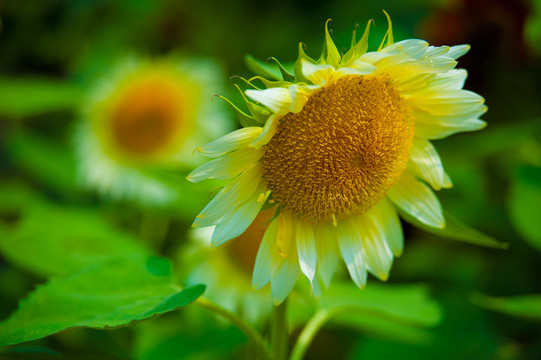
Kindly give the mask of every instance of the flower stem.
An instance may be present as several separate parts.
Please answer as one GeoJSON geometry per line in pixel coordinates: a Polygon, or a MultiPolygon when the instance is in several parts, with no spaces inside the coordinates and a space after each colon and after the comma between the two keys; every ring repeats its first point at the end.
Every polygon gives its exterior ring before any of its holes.
{"type": "Polygon", "coordinates": [[[288,343],[289,335],[287,323],[287,297],[282,303],[274,308],[273,315],[273,320],[271,330],[271,346],[273,353],[273,360],[284,360],[287,358],[288,350],[288,343]]]}
{"type": "Polygon", "coordinates": [[[299,336],[292,351],[290,360],[302,360],[305,354],[316,335],[323,325],[331,318],[344,312],[359,310],[357,308],[348,306],[342,306],[328,309],[322,309],[318,310],[305,326],[299,336]]]}
{"type": "Polygon", "coordinates": [[[194,303],[205,308],[226,319],[244,333],[253,346],[257,353],[259,358],[265,360],[270,360],[271,358],[268,347],[266,343],[258,331],[248,323],[246,322],[236,314],[209,300],[205,298],[198,298],[194,303]]]}

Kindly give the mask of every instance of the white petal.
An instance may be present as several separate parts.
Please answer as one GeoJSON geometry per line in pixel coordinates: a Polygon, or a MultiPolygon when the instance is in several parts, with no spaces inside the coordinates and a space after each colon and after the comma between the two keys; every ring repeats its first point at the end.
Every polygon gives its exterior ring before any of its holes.
{"type": "Polygon", "coordinates": [[[263,146],[269,142],[272,137],[276,132],[277,127],[279,123],[279,121],[282,116],[278,114],[272,114],[267,120],[260,135],[254,140],[252,142],[250,145],[256,149],[260,149],[263,146]]]}
{"type": "Polygon", "coordinates": [[[353,217],[351,221],[355,223],[363,241],[363,247],[365,255],[365,261],[367,269],[374,275],[383,280],[387,280],[393,259],[393,254],[387,242],[391,236],[396,236],[396,228],[389,224],[397,225],[389,222],[383,217],[389,214],[388,209],[385,204],[380,202],[366,213],[353,217]]]}
{"type": "Polygon", "coordinates": [[[455,45],[457,46],[452,46],[449,51],[446,55],[456,60],[457,59],[467,53],[470,49],[470,45],[455,45]]]}
{"type": "Polygon", "coordinates": [[[484,103],[483,97],[473,92],[465,90],[449,90],[445,91],[423,91],[414,93],[407,97],[407,101],[410,106],[436,116],[456,115],[462,115],[470,113],[472,110],[477,108],[484,103]]]}
{"type": "Polygon", "coordinates": [[[243,148],[214,159],[202,165],[191,172],[186,178],[189,182],[198,182],[205,179],[227,180],[237,176],[249,166],[259,161],[263,155],[262,151],[251,148],[243,148]]]}
{"type": "Polygon", "coordinates": [[[427,90],[434,91],[438,90],[442,91],[447,90],[459,90],[463,88],[465,81],[467,77],[467,71],[464,69],[453,69],[441,74],[437,74],[434,76],[429,84],[427,84],[427,90]]]}
{"type": "Polygon", "coordinates": [[[435,75],[431,73],[417,73],[413,72],[410,76],[403,76],[397,79],[394,79],[393,82],[394,87],[402,94],[409,94],[413,92],[417,91],[421,89],[426,89],[431,80],[435,75]]]}
{"type": "Polygon", "coordinates": [[[249,199],[246,203],[231,211],[230,215],[226,217],[223,221],[217,225],[214,232],[211,240],[211,244],[213,247],[221,245],[227,241],[237,237],[243,233],[253,221],[259,212],[265,201],[263,201],[261,195],[264,190],[264,187],[260,187],[260,191],[256,191],[255,195],[249,199]]]}
{"type": "Polygon", "coordinates": [[[256,291],[268,283],[276,272],[283,261],[283,257],[279,253],[276,247],[276,242],[278,226],[278,217],[271,221],[271,222],[266,230],[258,250],[255,262],[253,274],[252,285],[256,291]]]}
{"type": "Polygon", "coordinates": [[[478,118],[480,116],[487,111],[487,107],[484,105],[472,107],[468,113],[455,115],[451,114],[446,116],[440,115],[440,116],[431,114],[421,110],[413,110],[412,114],[415,122],[415,128],[416,136],[429,139],[441,139],[458,132],[475,131],[485,127],[486,123],[478,118]]]}
{"type": "Polygon", "coordinates": [[[404,235],[402,229],[401,223],[396,210],[389,200],[384,198],[374,207],[374,211],[378,212],[379,216],[377,218],[378,222],[378,226],[382,228],[381,232],[385,234],[385,239],[390,250],[396,256],[400,256],[402,253],[404,245],[404,235]]]}
{"type": "Polygon", "coordinates": [[[397,42],[387,47],[382,50],[384,52],[395,53],[401,56],[416,60],[420,58],[424,55],[428,47],[428,43],[426,41],[418,39],[409,39],[397,42]]]}
{"type": "Polygon", "coordinates": [[[320,65],[312,63],[304,59],[301,60],[302,69],[302,73],[305,78],[310,81],[315,85],[322,85],[326,83],[336,69],[330,65],[320,65]]]}
{"type": "Polygon", "coordinates": [[[421,222],[429,226],[437,228],[443,228],[445,224],[441,206],[439,201],[431,189],[423,183],[417,180],[406,170],[402,175],[398,182],[388,191],[387,195],[392,202],[401,209],[421,222]]]}
{"type": "Polygon", "coordinates": [[[364,259],[364,253],[362,241],[359,233],[355,227],[354,229],[355,224],[352,225],[350,219],[346,219],[338,224],[337,232],[339,249],[345,262],[353,282],[359,287],[363,289],[366,283],[367,275],[364,259]]]}
{"type": "Polygon", "coordinates": [[[261,185],[262,178],[261,165],[257,163],[248,168],[238,177],[233,180],[222,189],[206,206],[197,217],[192,226],[197,227],[202,227],[214,225],[220,223],[230,211],[246,202],[258,190],[261,185]]]}
{"type": "Polygon", "coordinates": [[[289,112],[291,104],[291,100],[290,91],[286,88],[277,87],[261,90],[249,89],[245,91],[245,94],[252,99],[260,103],[268,108],[275,113],[281,113],[283,114],[289,112]]]}
{"type": "Polygon", "coordinates": [[[439,156],[436,150],[433,146],[430,141],[422,138],[414,137],[412,145],[410,149],[410,159],[414,168],[421,178],[431,185],[436,190],[440,190],[444,185],[444,170],[439,156]]]}
{"type": "Polygon", "coordinates": [[[262,128],[260,127],[247,127],[239,129],[217,139],[206,145],[195,149],[199,152],[211,157],[217,157],[238,149],[245,147],[254,139],[261,134],[262,128]]]}
{"type": "Polygon", "coordinates": [[[291,109],[290,107],[291,112],[296,113],[300,112],[304,106],[310,96],[314,91],[320,87],[320,85],[299,85],[295,84],[288,87],[291,94],[291,109]]]}
{"type": "Polygon", "coordinates": [[[424,56],[431,57],[435,57],[444,55],[448,53],[450,48],[449,46],[429,46],[426,50],[424,56]]]}
{"type": "Polygon", "coordinates": [[[315,274],[317,261],[317,257],[316,242],[312,224],[300,221],[297,223],[296,236],[296,241],[300,267],[305,276],[312,282],[315,274]]]}
{"type": "Polygon", "coordinates": [[[333,78],[349,75],[365,75],[370,74],[377,70],[377,67],[371,64],[358,60],[354,62],[350,67],[342,67],[337,70],[333,73],[333,78]]]}
{"type": "Polygon", "coordinates": [[[352,68],[356,70],[361,74],[370,74],[377,70],[377,67],[372,64],[365,62],[361,60],[356,60],[351,64],[350,68],[352,68]]]}
{"type": "Polygon", "coordinates": [[[274,276],[271,280],[271,293],[273,301],[275,305],[279,305],[289,294],[294,285],[297,280],[299,273],[299,265],[295,258],[287,258],[282,264],[274,276]]]}
{"type": "Polygon", "coordinates": [[[316,232],[316,244],[318,257],[317,262],[317,271],[321,278],[325,287],[328,288],[338,263],[338,251],[336,227],[331,224],[333,223],[324,223],[319,226],[316,232]]]}

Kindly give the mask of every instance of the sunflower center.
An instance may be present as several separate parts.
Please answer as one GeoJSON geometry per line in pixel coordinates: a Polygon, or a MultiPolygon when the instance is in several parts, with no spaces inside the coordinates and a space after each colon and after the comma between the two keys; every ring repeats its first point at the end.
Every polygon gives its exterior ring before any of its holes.
{"type": "Polygon", "coordinates": [[[289,113],[280,120],[276,133],[265,147],[263,162],[264,176],[275,200],[301,218],[317,222],[322,222],[356,213],[365,212],[378,202],[398,179],[406,167],[414,132],[414,126],[408,106],[385,76],[369,77],[349,74],[313,92],[300,113],[289,113]]]}
{"type": "Polygon", "coordinates": [[[151,155],[168,145],[179,125],[178,120],[179,110],[178,97],[170,84],[156,80],[148,80],[135,86],[120,99],[112,114],[111,124],[113,138],[120,148],[130,154],[142,156],[151,155]]]}

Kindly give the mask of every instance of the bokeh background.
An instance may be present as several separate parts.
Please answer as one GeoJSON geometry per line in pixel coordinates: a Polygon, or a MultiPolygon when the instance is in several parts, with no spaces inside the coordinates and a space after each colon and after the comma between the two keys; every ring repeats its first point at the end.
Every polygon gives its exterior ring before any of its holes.
{"type": "MultiPolygon", "coordinates": [[[[321,49],[325,19],[332,18],[333,37],[339,48],[348,48],[353,27],[374,18],[370,46],[376,48],[387,28],[382,8],[392,16],[395,40],[422,38],[434,45],[472,44],[472,50],[459,61],[459,67],[469,70],[465,88],[483,95],[490,110],[483,116],[489,127],[476,133],[462,133],[434,143],[455,186],[438,194],[444,207],[459,220],[502,242],[510,243],[507,250],[488,248],[445,239],[404,224],[406,243],[404,255],[395,261],[389,284],[423,284],[441,313],[441,321],[419,334],[407,328],[331,324],[318,335],[307,355],[308,359],[386,359],[405,358],[428,359],[541,359],[541,3],[537,0],[427,0],[363,2],[354,0],[279,2],[267,0],[204,1],[4,0],[0,5],[0,316],[6,318],[24,296],[45,279],[38,263],[57,260],[54,254],[33,251],[23,240],[37,237],[44,245],[61,237],[103,237],[115,242],[110,227],[174,260],[181,284],[201,256],[187,256],[190,223],[207,201],[212,187],[191,187],[180,173],[177,184],[183,195],[177,204],[167,209],[144,209],[132,203],[110,201],[78,187],[73,142],[73,130],[81,115],[88,89],[127,53],[154,58],[174,53],[212,58],[223,68],[225,87],[220,94],[240,103],[231,75],[252,76],[244,61],[246,53],[263,60],[273,56],[288,64],[296,59],[298,42],[305,42],[309,56],[317,57],[321,49]],[[49,210],[38,212],[31,204],[46,203],[49,210]],[[92,221],[72,210],[92,212],[92,221]],[[8,239],[22,239],[18,248],[8,239]],[[91,221],[101,223],[98,231],[91,221]],[[167,217],[167,226],[159,221],[167,217]]],[[[98,358],[179,359],[243,358],[245,339],[237,329],[202,311],[183,309],[177,313],[126,328],[104,331],[77,328],[15,349],[33,348],[43,358],[60,354],[84,354],[98,358]]],[[[234,124],[234,114],[221,99],[207,99],[220,105],[234,124]]],[[[250,266],[236,258],[237,270],[250,276],[250,266]]],[[[0,358],[34,358],[24,352],[15,355],[0,352],[0,358]]],[[[236,247],[228,255],[242,257],[244,247],[236,247]]],[[[267,305],[255,306],[264,314],[267,305]]],[[[371,278],[368,287],[379,281],[371,278]]],[[[226,264],[216,270],[223,273],[226,264]]]]}

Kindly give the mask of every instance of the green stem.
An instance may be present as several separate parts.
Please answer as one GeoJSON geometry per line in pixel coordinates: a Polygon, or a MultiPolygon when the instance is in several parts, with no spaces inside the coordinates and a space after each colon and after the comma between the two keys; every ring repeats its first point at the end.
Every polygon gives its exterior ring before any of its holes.
{"type": "Polygon", "coordinates": [[[230,321],[235,326],[245,334],[256,350],[259,358],[266,360],[271,360],[271,358],[267,344],[256,329],[246,322],[236,314],[205,298],[198,298],[194,303],[199,305],[230,321]]]}
{"type": "Polygon", "coordinates": [[[271,331],[271,347],[273,352],[274,360],[284,360],[287,358],[288,348],[288,343],[289,335],[287,323],[287,297],[282,303],[274,308],[273,315],[273,321],[271,331]]]}
{"type": "Polygon", "coordinates": [[[358,308],[350,306],[343,306],[327,309],[322,309],[318,310],[305,326],[299,336],[292,351],[290,360],[302,360],[305,354],[316,335],[323,325],[331,318],[344,312],[357,311],[358,308]]]}

